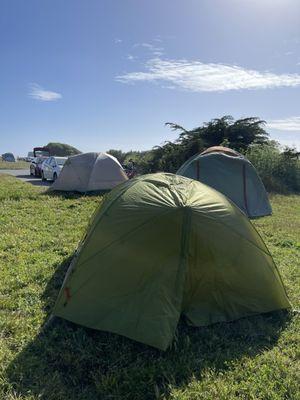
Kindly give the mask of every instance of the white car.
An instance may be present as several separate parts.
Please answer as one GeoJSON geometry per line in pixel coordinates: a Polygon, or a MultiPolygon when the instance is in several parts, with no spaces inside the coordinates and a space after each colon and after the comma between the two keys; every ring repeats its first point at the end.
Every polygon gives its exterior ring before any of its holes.
{"type": "Polygon", "coordinates": [[[54,181],[56,180],[60,173],[66,160],[67,160],[67,157],[59,157],[53,156],[48,158],[43,162],[43,163],[41,167],[41,174],[42,180],[46,180],[48,179],[54,181]]]}

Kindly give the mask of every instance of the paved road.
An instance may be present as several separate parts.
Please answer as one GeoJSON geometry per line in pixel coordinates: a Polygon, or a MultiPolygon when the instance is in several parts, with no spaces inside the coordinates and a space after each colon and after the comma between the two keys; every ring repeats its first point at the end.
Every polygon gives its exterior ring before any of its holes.
{"type": "Polygon", "coordinates": [[[0,169],[0,173],[12,175],[23,181],[30,183],[33,185],[40,186],[51,186],[51,182],[47,181],[46,182],[41,180],[41,179],[30,175],[28,169],[18,170],[0,169]]]}

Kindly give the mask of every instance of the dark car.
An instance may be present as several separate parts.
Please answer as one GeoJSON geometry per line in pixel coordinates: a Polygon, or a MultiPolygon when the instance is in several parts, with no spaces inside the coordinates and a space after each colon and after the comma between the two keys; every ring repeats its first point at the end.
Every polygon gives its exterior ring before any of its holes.
{"type": "Polygon", "coordinates": [[[8,162],[15,162],[15,158],[13,154],[11,153],[6,153],[2,154],[2,160],[8,162]]]}
{"type": "Polygon", "coordinates": [[[42,157],[33,157],[35,158],[31,161],[30,168],[30,175],[38,177],[41,177],[41,169],[42,163],[49,157],[44,157],[40,156],[42,157]]]}
{"type": "Polygon", "coordinates": [[[33,150],[33,155],[34,157],[31,162],[30,167],[30,175],[33,175],[37,177],[41,177],[42,175],[42,171],[41,167],[43,162],[50,156],[50,152],[48,148],[46,146],[42,147],[35,147],[33,150]]]}

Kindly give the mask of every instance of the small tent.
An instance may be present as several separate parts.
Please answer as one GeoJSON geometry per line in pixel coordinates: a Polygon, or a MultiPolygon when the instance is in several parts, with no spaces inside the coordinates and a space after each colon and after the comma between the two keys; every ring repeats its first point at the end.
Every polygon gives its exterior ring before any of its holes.
{"type": "Polygon", "coordinates": [[[52,186],[52,190],[85,192],[92,191],[112,189],[112,188],[128,179],[126,173],[117,159],[111,155],[106,153],[85,153],[69,157],[57,179],[52,186]]]}
{"type": "Polygon", "coordinates": [[[279,273],[267,248],[247,217],[221,193],[197,181],[171,174],[160,173],[141,176],[125,183],[112,190],[94,215],[87,233],[71,263],[52,314],[88,327],[117,333],[164,350],[170,345],[181,313],[193,326],[203,326],[218,322],[232,321],[242,317],[290,307],[279,273]]]}
{"type": "Polygon", "coordinates": [[[271,215],[272,211],[265,188],[258,174],[252,164],[243,156],[239,153],[231,149],[220,146],[215,146],[206,150],[200,154],[197,154],[185,162],[179,169],[176,174],[188,177],[199,181],[208,185],[221,192],[237,205],[249,218],[253,218],[271,215]]]}

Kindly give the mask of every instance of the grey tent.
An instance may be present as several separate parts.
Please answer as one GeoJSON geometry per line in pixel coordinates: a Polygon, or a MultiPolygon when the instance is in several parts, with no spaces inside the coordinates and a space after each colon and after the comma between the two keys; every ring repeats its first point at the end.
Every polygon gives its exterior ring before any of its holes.
{"type": "Polygon", "coordinates": [[[272,211],[265,188],[257,172],[249,160],[234,150],[220,146],[216,146],[208,149],[203,152],[192,157],[183,164],[176,173],[180,175],[195,179],[212,187],[226,196],[238,206],[248,217],[252,218],[270,215],[272,211]]]}
{"type": "Polygon", "coordinates": [[[57,179],[52,186],[53,190],[86,192],[92,191],[112,189],[114,187],[128,179],[126,173],[117,159],[109,154],[105,153],[96,153],[90,152],[69,157],[57,179]]]}

